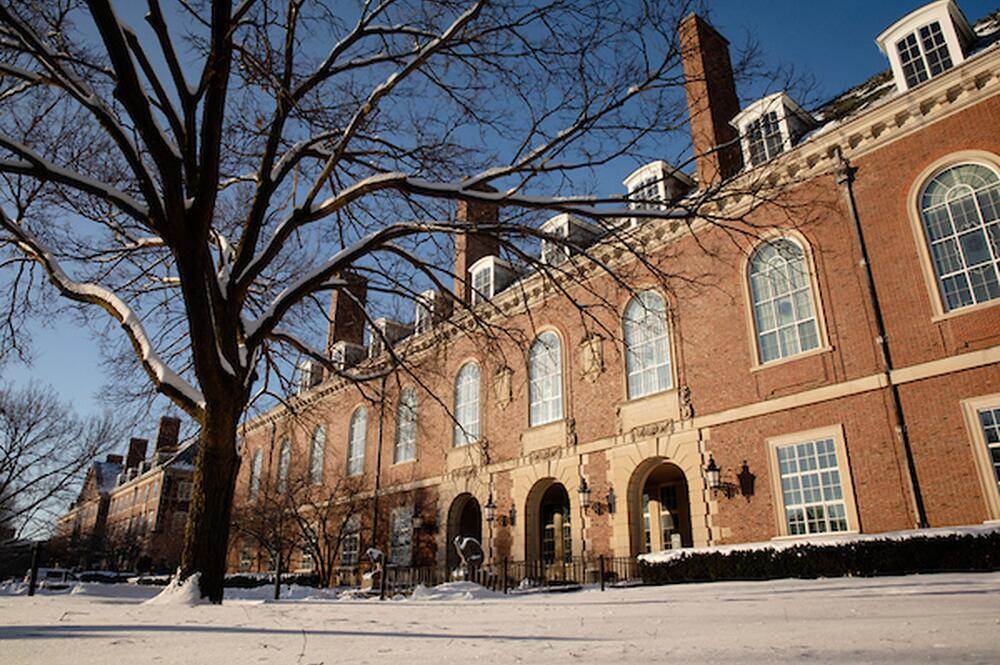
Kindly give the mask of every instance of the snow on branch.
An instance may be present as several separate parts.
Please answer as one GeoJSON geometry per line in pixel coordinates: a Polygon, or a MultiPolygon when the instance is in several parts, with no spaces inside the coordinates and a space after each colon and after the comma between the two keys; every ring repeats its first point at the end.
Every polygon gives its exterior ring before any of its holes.
{"type": "Polygon", "coordinates": [[[201,392],[165,364],[153,348],[150,339],[137,315],[123,300],[110,290],[97,284],[75,281],[67,275],[47,246],[22,225],[12,220],[0,209],[0,225],[14,236],[18,249],[42,266],[50,280],[64,296],[78,302],[96,304],[106,311],[119,322],[131,341],[144,368],[158,390],[171,399],[195,419],[199,419],[205,408],[205,399],[201,392]]]}

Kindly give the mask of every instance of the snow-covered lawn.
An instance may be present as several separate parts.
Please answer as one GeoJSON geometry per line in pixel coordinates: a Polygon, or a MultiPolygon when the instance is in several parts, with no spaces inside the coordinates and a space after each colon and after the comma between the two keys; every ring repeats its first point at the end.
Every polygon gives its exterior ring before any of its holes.
{"type": "Polygon", "coordinates": [[[298,599],[274,603],[261,600],[268,590],[239,591],[221,607],[142,603],[159,590],[132,586],[79,585],[75,592],[28,597],[11,595],[13,588],[0,588],[0,664],[130,665],[134,663],[287,663],[291,664],[382,663],[442,665],[446,663],[598,663],[605,665],[640,663],[763,663],[809,661],[823,663],[1000,663],[1000,573],[804,581],[734,582],[497,597],[479,588],[431,589],[405,601],[337,600],[328,595],[297,589],[298,599]]]}

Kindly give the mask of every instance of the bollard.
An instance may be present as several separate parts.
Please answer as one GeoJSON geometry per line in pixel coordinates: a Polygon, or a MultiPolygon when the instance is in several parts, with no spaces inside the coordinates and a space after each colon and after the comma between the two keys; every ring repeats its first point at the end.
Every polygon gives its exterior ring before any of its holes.
{"type": "Polygon", "coordinates": [[[599,560],[600,588],[602,592],[605,591],[605,558],[603,554],[599,556],[599,560]]]}
{"type": "Polygon", "coordinates": [[[382,566],[380,573],[380,600],[385,600],[386,597],[387,585],[388,567],[382,566]]]}
{"type": "Polygon", "coordinates": [[[508,590],[508,559],[505,557],[503,561],[502,579],[503,589],[503,593],[506,594],[508,590]]]}
{"type": "Polygon", "coordinates": [[[31,557],[28,596],[33,596],[35,593],[37,583],[38,567],[39,543],[33,542],[31,548],[31,557]]]}
{"type": "Polygon", "coordinates": [[[276,559],[277,561],[275,575],[275,583],[273,596],[274,600],[278,600],[280,597],[281,571],[283,563],[282,558],[282,550],[279,546],[276,559]]]}

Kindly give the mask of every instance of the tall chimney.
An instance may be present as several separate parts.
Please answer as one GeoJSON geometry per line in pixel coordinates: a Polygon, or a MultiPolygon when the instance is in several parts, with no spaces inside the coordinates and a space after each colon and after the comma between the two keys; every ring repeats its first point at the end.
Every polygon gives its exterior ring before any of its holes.
{"type": "MultiPolygon", "coordinates": [[[[454,291],[457,298],[467,303],[471,302],[471,285],[468,273],[470,267],[481,258],[491,255],[498,255],[500,246],[499,240],[496,235],[463,232],[455,234],[454,291]]],[[[474,227],[480,224],[497,224],[499,217],[499,208],[494,204],[460,200],[457,204],[456,219],[457,224],[468,224],[474,227]]]]}
{"type": "Polygon", "coordinates": [[[729,123],[740,111],[727,41],[701,17],[692,12],[681,21],[679,32],[692,137],[699,187],[703,188],[733,176],[741,170],[743,163],[737,132],[729,123]]]}
{"type": "Polygon", "coordinates": [[[123,457],[118,454],[108,454],[106,457],[106,463],[120,465],[123,461],[123,457]]]}
{"type": "Polygon", "coordinates": [[[146,451],[148,443],[146,439],[138,438],[130,438],[129,445],[125,465],[126,469],[137,468],[145,458],[146,451]]]}
{"type": "Polygon", "coordinates": [[[358,345],[363,345],[366,320],[364,312],[367,293],[367,284],[364,278],[354,273],[346,272],[340,276],[348,282],[347,288],[336,289],[332,292],[330,304],[327,347],[328,355],[336,342],[343,341],[358,345]]]}
{"type": "Polygon", "coordinates": [[[180,419],[175,417],[163,416],[160,420],[155,449],[157,453],[168,452],[172,452],[177,448],[180,426],[180,419]]]}

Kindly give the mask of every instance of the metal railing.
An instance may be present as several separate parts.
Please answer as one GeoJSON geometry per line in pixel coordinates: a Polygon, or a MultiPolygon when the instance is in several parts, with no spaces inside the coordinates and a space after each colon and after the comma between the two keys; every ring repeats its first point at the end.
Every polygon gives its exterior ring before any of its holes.
{"type": "Polygon", "coordinates": [[[456,577],[454,571],[444,566],[387,566],[384,577],[380,581],[379,592],[382,597],[411,593],[417,585],[434,586],[447,582],[463,580],[474,582],[494,591],[505,593],[525,592],[537,589],[554,590],[560,587],[575,588],[583,584],[600,584],[602,591],[606,586],[639,582],[638,563],[634,557],[599,557],[584,559],[577,557],[560,562],[501,560],[465,571],[456,577]]]}

